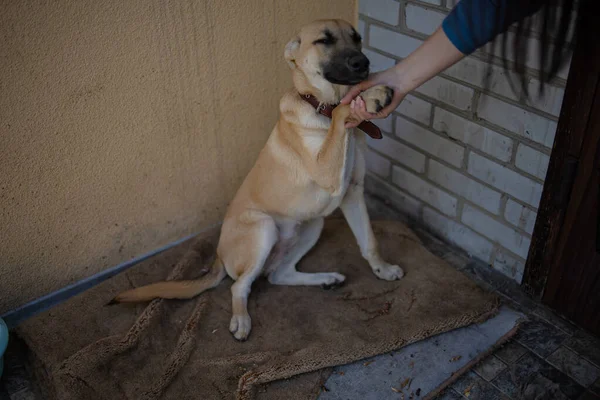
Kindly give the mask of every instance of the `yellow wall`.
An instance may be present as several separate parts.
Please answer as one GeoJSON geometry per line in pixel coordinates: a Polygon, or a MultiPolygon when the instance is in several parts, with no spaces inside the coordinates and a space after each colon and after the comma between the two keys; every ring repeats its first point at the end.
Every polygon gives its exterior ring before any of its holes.
{"type": "Polygon", "coordinates": [[[285,44],[300,26],[316,18],[339,17],[355,22],[357,0],[274,0],[270,1],[214,0],[94,0],[26,1],[0,0],[0,313],[218,222],[276,121],[279,96],[292,83],[282,55],[285,44]]]}

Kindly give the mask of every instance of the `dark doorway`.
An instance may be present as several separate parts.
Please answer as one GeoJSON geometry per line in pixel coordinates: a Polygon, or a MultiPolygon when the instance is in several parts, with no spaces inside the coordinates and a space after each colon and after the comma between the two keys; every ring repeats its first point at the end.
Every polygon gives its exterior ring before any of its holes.
{"type": "Polygon", "coordinates": [[[523,284],[528,292],[582,327],[600,336],[600,214],[598,210],[600,203],[600,40],[600,26],[594,16],[584,16],[581,36],[574,53],[556,136],[525,272],[523,284]]]}

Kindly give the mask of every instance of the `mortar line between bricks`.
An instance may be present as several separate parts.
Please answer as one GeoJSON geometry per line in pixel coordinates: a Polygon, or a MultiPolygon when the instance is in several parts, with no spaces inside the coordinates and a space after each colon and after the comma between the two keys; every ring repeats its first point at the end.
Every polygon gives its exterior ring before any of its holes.
{"type": "MultiPolygon", "coordinates": [[[[454,196],[457,200],[463,202],[460,205],[460,213],[458,203],[457,206],[457,220],[469,227],[466,223],[462,222],[462,216],[465,204],[474,207],[478,211],[500,223],[510,229],[529,239],[533,236],[528,232],[506,220],[502,209],[502,205],[500,205],[497,215],[491,212],[480,205],[469,199],[464,195],[445,188],[429,178],[429,176],[425,176],[424,182],[425,181],[444,191],[449,191],[450,195],[454,196]]],[[[495,242],[495,240],[480,232],[479,233],[493,242],[495,242]]],[[[522,259],[524,258],[515,254],[518,258],[522,259]]],[[[515,253],[507,249],[510,253],[515,253]]],[[[476,231],[477,230],[471,227],[470,228],[476,231]]],[[[503,194],[501,191],[497,193],[503,194]]]]}
{"type": "MultiPolygon", "coordinates": [[[[368,179],[378,185],[382,185],[386,187],[386,190],[391,190],[396,191],[409,200],[417,203],[416,213],[408,212],[410,211],[404,209],[400,206],[395,205],[393,200],[383,197],[381,193],[370,191],[365,189],[367,193],[379,199],[387,205],[401,214],[409,223],[409,227],[412,223],[413,228],[419,228],[423,229],[424,225],[422,218],[422,213],[425,203],[424,203],[410,194],[403,190],[398,188],[392,184],[383,180],[375,175],[368,173],[368,179]]],[[[466,252],[462,249],[460,249],[461,252],[466,252]]]]}
{"type": "MultiPolygon", "coordinates": [[[[444,237],[443,235],[436,232],[428,225],[423,221],[421,221],[422,225],[420,228],[424,230],[439,240],[443,242],[465,254],[473,261],[479,262],[491,267],[487,262],[473,253],[460,247],[456,244],[452,243],[452,240],[444,237]]],[[[424,203],[423,212],[426,207],[435,212],[441,214],[445,218],[467,229],[474,235],[478,237],[478,238],[487,242],[493,246],[494,243],[484,236],[483,236],[461,222],[453,220],[433,207],[426,203],[424,203]]],[[[480,280],[494,289],[493,286],[484,281],[480,280]]]]}
{"type": "MultiPolygon", "coordinates": [[[[422,178],[423,182],[427,183],[432,186],[451,197],[457,200],[460,195],[456,194],[448,189],[444,188],[431,180],[426,174],[418,175],[412,172],[412,170],[403,165],[395,164],[392,166],[394,166],[407,172],[418,176],[422,178]]],[[[393,172],[392,174],[392,179],[389,181],[393,184],[397,186],[394,182],[393,177],[393,172]]],[[[421,199],[421,201],[426,202],[425,200],[421,199]]],[[[419,198],[414,195],[411,196],[419,198]]],[[[431,205],[434,207],[436,206],[431,205]]]]}
{"type": "MultiPolygon", "coordinates": [[[[419,223],[421,227],[427,227],[427,226],[422,219],[422,209],[426,206],[434,210],[444,216],[444,217],[457,223],[460,223],[460,221],[456,221],[453,217],[446,214],[438,208],[425,201],[402,188],[398,186],[394,183],[389,181],[386,181],[375,175],[369,174],[370,178],[377,180],[381,183],[384,184],[406,196],[410,199],[413,199],[420,203],[420,207],[418,218],[414,220],[419,223]]],[[[477,233],[478,237],[481,235],[477,233]]]]}
{"type": "MultiPolygon", "coordinates": [[[[436,155],[432,153],[430,153],[414,144],[404,139],[399,136],[394,132],[392,134],[395,139],[406,145],[412,149],[416,150],[421,153],[427,157],[433,157],[433,159],[442,161],[446,164],[451,165],[448,161],[442,159],[436,155]]],[[[439,137],[449,141],[464,149],[466,148],[463,143],[452,139],[442,134],[440,134],[430,129],[428,129],[423,125],[419,124],[418,126],[429,131],[431,133],[439,137]]],[[[408,121],[416,124],[416,121],[410,118],[403,115],[404,114],[400,114],[396,116],[406,119],[408,121]]],[[[456,166],[452,165],[453,170],[458,168],[456,166]]],[[[464,171],[460,167],[459,166],[458,171],[464,171]]],[[[468,172],[465,168],[464,172],[468,172]]],[[[463,156],[464,159],[464,153],[463,156]]],[[[462,165],[462,159],[461,162],[462,165]]]]}
{"type": "Polygon", "coordinates": [[[464,206],[465,200],[461,195],[458,199],[457,208],[456,217],[458,221],[462,221],[462,217],[464,206]]]}
{"type": "MultiPolygon", "coordinates": [[[[393,179],[393,170],[392,173],[392,178],[389,182],[393,187],[401,190],[408,194],[412,197],[417,199],[421,202],[433,208],[445,216],[446,218],[454,220],[457,222],[461,222],[456,219],[456,215],[452,216],[447,214],[442,210],[436,206],[428,202],[424,199],[417,196],[402,188],[395,183],[393,179]]],[[[447,190],[438,186],[427,179],[423,179],[423,182],[427,183],[449,196],[458,201],[457,197],[447,190]]],[[[395,165],[397,168],[402,169],[407,172],[411,174],[411,171],[402,166],[395,165]]]]}
{"type": "Polygon", "coordinates": [[[363,18],[361,18],[359,17],[363,15],[362,14],[358,17],[362,20],[364,24],[364,32],[363,43],[369,43],[370,39],[370,29],[371,23],[363,18]]]}
{"type": "MultiPolygon", "coordinates": [[[[445,167],[473,181],[498,194],[506,196],[507,199],[510,199],[516,203],[528,209],[537,213],[538,212],[538,208],[521,200],[516,198],[508,193],[504,192],[500,189],[481,179],[469,173],[468,169],[462,169],[463,167],[458,168],[434,154],[430,153],[424,153],[423,150],[399,137],[394,136],[394,139],[412,149],[439,163],[445,167]]],[[[386,157],[393,163],[398,164],[397,160],[389,156],[386,157]]],[[[474,153],[480,155],[482,154],[479,152],[475,152],[469,148],[469,152],[466,154],[474,153]]],[[[372,147],[368,146],[371,150],[372,147]]]]}
{"type": "MultiPolygon", "coordinates": [[[[498,214],[494,214],[461,194],[455,192],[450,189],[445,188],[431,179],[428,175],[428,169],[429,160],[433,160],[454,171],[460,173],[461,171],[452,166],[445,161],[440,159],[434,155],[427,154],[426,166],[425,171],[421,173],[380,152],[369,146],[369,150],[374,152],[391,162],[392,166],[391,170],[392,172],[389,177],[389,182],[395,186],[397,186],[393,181],[393,167],[395,166],[404,170],[420,178],[425,182],[431,185],[445,193],[457,199],[462,199],[468,204],[475,207],[479,211],[485,214],[508,228],[513,230],[529,239],[533,236],[521,228],[513,224],[505,218],[502,200],[504,198],[514,200],[518,205],[525,206],[518,200],[513,198],[509,194],[492,187],[469,174],[460,174],[472,180],[493,191],[501,196],[501,202],[498,210],[498,214]]],[[[529,204],[529,209],[537,213],[537,209],[532,208],[529,204]]],[[[406,142],[401,139],[398,140],[405,145],[406,142]]],[[[507,250],[514,254],[513,251],[507,250]]],[[[516,257],[522,258],[520,255],[516,257]]],[[[484,235],[486,238],[491,239],[484,235]]]]}
{"type": "MultiPolygon", "coordinates": [[[[401,166],[408,169],[410,171],[414,174],[420,177],[426,177],[425,172],[426,174],[425,167],[424,168],[424,172],[420,172],[413,169],[411,167],[401,163],[398,160],[391,157],[390,156],[383,153],[375,148],[369,146],[369,151],[371,151],[380,156],[384,158],[391,163],[391,166],[401,166]]],[[[427,157],[424,153],[423,155],[427,157]]],[[[390,175],[390,180],[391,178],[391,173],[390,175]]]]}
{"type": "MultiPolygon", "coordinates": [[[[476,119],[471,117],[463,111],[436,99],[431,98],[418,92],[410,92],[409,94],[413,96],[429,103],[441,109],[464,119],[477,125],[507,137],[511,139],[518,144],[521,143],[538,151],[547,155],[551,155],[552,149],[540,143],[491,123],[484,119],[476,119]]],[[[511,160],[505,161],[493,157],[497,162],[503,165],[511,165],[512,156],[511,154],[511,160]]],[[[433,129],[433,127],[428,127],[420,122],[413,119],[411,119],[411,123],[413,120],[421,126],[429,129],[433,129]]],[[[399,115],[405,117],[404,113],[399,115]]],[[[535,177],[535,179],[540,180],[540,178],[535,177]]],[[[395,113],[400,114],[396,110],[395,113]]]]}
{"type": "Polygon", "coordinates": [[[462,117],[465,119],[475,122],[470,117],[467,111],[461,109],[448,104],[442,101],[428,96],[417,91],[413,91],[408,94],[413,96],[445,110],[452,113],[462,117]]]}
{"type": "MultiPolygon", "coordinates": [[[[516,107],[527,111],[555,122],[557,122],[559,117],[538,109],[531,106],[502,96],[490,91],[479,88],[479,89],[483,94],[488,96],[493,97],[504,102],[512,105],[516,107]]],[[[455,78],[449,77],[449,80],[455,80],[455,78]]]]}
{"type": "Polygon", "coordinates": [[[500,206],[500,215],[503,215],[504,217],[506,210],[506,205],[508,201],[508,197],[506,193],[502,193],[501,201],[500,206]]]}
{"type": "MultiPolygon", "coordinates": [[[[412,123],[435,134],[440,137],[450,141],[483,157],[505,168],[510,170],[539,184],[544,184],[544,180],[518,168],[510,161],[506,162],[498,159],[487,153],[469,144],[453,138],[443,132],[438,131],[431,127],[429,127],[403,114],[397,113],[399,117],[403,118],[412,123]]],[[[397,136],[395,131],[392,135],[398,139],[406,143],[410,143],[398,136],[397,136]]],[[[428,155],[431,154],[422,149],[420,151],[428,155]]],[[[413,147],[417,145],[411,144],[413,147]]],[[[467,169],[464,170],[468,172],[467,169]]]]}
{"type": "MultiPolygon", "coordinates": [[[[493,239],[462,221],[462,213],[465,203],[492,219],[509,229],[510,229],[530,240],[531,235],[522,229],[517,227],[505,220],[503,214],[495,215],[467,198],[463,195],[452,191],[443,187],[437,183],[430,179],[428,175],[420,175],[423,179],[423,181],[433,186],[437,189],[449,195],[457,200],[456,212],[454,217],[448,215],[434,205],[421,198],[412,194],[410,195],[416,198],[441,212],[449,218],[454,219],[474,231],[481,235],[493,243],[498,245],[504,249],[506,248],[493,239]]],[[[403,165],[397,165],[395,162],[393,165],[410,173],[412,170],[403,165]]],[[[393,166],[392,168],[392,174],[390,178],[390,183],[395,187],[400,187],[393,181],[393,166]]],[[[516,255],[518,259],[523,259],[523,257],[517,255],[509,249],[505,249],[509,252],[516,255]]]]}
{"type": "Polygon", "coordinates": [[[496,259],[498,255],[499,249],[503,249],[498,243],[494,243],[494,245],[491,253],[490,254],[490,264],[491,268],[495,269],[493,266],[496,259]]]}
{"type": "Polygon", "coordinates": [[[482,89],[480,89],[476,88],[474,94],[472,98],[471,113],[471,120],[475,120],[477,113],[479,103],[482,92],[482,89]]]}
{"type": "Polygon", "coordinates": [[[530,211],[532,211],[536,213],[538,212],[538,209],[529,204],[524,203],[522,200],[516,199],[512,197],[506,193],[502,193],[505,195],[507,202],[510,200],[525,208],[526,208],[530,211]]]}
{"type": "Polygon", "coordinates": [[[526,259],[516,254],[510,250],[505,248],[499,244],[498,243],[498,248],[497,250],[501,251],[512,257],[518,261],[520,261],[524,263],[526,262],[526,259]]]}
{"type": "Polygon", "coordinates": [[[438,5],[429,3],[421,2],[417,0],[405,0],[405,3],[410,4],[416,5],[423,8],[437,11],[441,12],[448,15],[451,10],[445,7],[445,5],[438,5]]]}
{"type": "MultiPolygon", "coordinates": [[[[393,139],[425,156],[438,162],[448,168],[472,180],[497,193],[506,195],[509,198],[521,205],[525,205],[529,208],[537,212],[538,208],[524,202],[507,193],[476,177],[470,174],[467,169],[458,168],[437,156],[431,153],[427,153],[422,149],[407,141],[393,134],[393,139]]],[[[476,151],[472,151],[475,149],[469,148],[470,151],[483,157],[483,153],[476,151]]],[[[387,156],[392,163],[396,164],[399,162],[391,157],[387,156]]],[[[373,149],[370,145],[369,148],[373,149]]],[[[422,174],[416,173],[421,176],[422,174]]],[[[485,158],[489,160],[489,157],[485,158]]]]}
{"type": "Polygon", "coordinates": [[[518,144],[514,145],[512,149],[510,158],[508,162],[510,165],[514,165],[516,168],[516,160],[517,156],[518,148],[521,143],[516,143],[518,144]]]}
{"type": "MultiPolygon", "coordinates": [[[[403,189],[398,187],[390,181],[384,179],[374,174],[370,171],[368,171],[368,176],[372,179],[393,189],[399,192],[403,195],[414,201],[419,203],[419,207],[422,208],[424,202],[420,199],[409,193],[403,189]]],[[[379,193],[371,193],[374,195],[379,196],[379,193]]],[[[410,216],[413,214],[403,213],[410,216]]],[[[388,200],[390,199],[385,199],[388,200]]]]}
{"type": "Polygon", "coordinates": [[[433,129],[434,124],[435,112],[437,105],[433,104],[432,104],[430,112],[430,115],[428,127],[429,128],[433,129]]]}
{"type": "Polygon", "coordinates": [[[399,1],[399,19],[398,28],[402,29],[406,29],[406,2],[404,1],[399,1]]]}
{"type": "MultiPolygon", "coordinates": [[[[439,212],[447,218],[467,227],[494,245],[499,247],[503,251],[517,260],[524,262],[523,258],[500,244],[495,240],[490,238],[486,235],[479,231],[462,222],[462,214],[458,204],[462,203],[464,209],[464,204],[468,204],[504,226],[527,238],[530,237],[528,233],[505,220],[504,215],[501,211],[496,215],[486,210],[477,204],[469,200],[464,196],[442,187],[435,182],[429,179],[426,173],[419,173],[403,165],[398,165],[398,162],[383,154],[382,155],[392,163],[392,171],[394,166],[419,177],[425,182],[431,185],[442,192],[456,199],[457,201],[457,207],[455,216],[450,216],[446,214],[436,206],[398,186],[393,180],[393,172],[387,178],[383,178],[370,171],[370,175],[377,178],[378,181],[386,184],[412,199],[416,199],[419,203],[423,203],[439,212]]],[[[506,193],[501,193],[505,197],[509,197],[506,193]]],[[[377,150],[370,148],[378,154],[380,154],[377,150]]],[[[494,261],[490,259],[490,265],[494,261]]],[[[434,159],[430,156],[429,159],[434,159]]]]}
{"type": "Polygon", "coordinates": [[[461,166],[460,170],[461,172],[463,171],[468,174],[468,163],[472,150],[470,147],[466,147],[466,150],[464,156],[463,163],[461,166]]]}
{"type": "Polygon", "coordinates": [[[369,146],[368,151],[382,158],[384,158],[384,160],[388,161],[389,164],[387,174],[385,177],[383,177],[375,172],[375,171],[370,169],[368,165],[366,166],[366,170],[371,172],[376,175],[381,177],[383,179],[391,179],[393,163],[389,157],[386,157],[386,155],[379,152],[375,149],[374,149],[370,147],[369,146]]]}
{"type": "Polygon", "coordinates": [[[424,170],[423,174],[425,178],[425,181],[427,181],[429,176],[430,168],[429,166],[431,158],[430,154],[428,153],[426,156],[425,161],[424,170]]]}
{"type": "MultiPolygon", "coordinates": [[[[465,198],[466,203],[474,208],[478,211],[495,220],[510,229],[512,229],[516,232],[530,239],[531,239],[532,235],[528,233],[521,228],[515,226],[511,223],[505,219],[503,214],[499,212],[500,214],[496,215],[483,208],[483,207],[472,202],[465,198]]],[[[487,237],[485,234],[481,233],[483,235],[487,237]]],[[[522,255],[518,257],[523,258],[522,255]]]]}

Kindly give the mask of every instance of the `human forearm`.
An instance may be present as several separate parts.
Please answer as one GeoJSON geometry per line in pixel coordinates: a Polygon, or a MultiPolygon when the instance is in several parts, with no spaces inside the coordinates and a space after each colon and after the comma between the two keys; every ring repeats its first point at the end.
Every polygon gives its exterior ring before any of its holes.
{"type": "Polygon", "coordinates": [[[420,86],[427,81],[465,57],[452,43],[448,38],[444,31],[440,26],[421,46],[393,68],[396,80],[399,84],[394,89],[399,91],[403,94],[407,94],[420,86]]]}
{"type": "MultiPolygon", "coordinates": [[[[385,118],[396,108],[407,94],[450,66],[457,62],[465,56],[449,41],[443,30],[440,28],[432,35],[416,50],[395,66],[387,70],[371,75],[368,80],[354,86],[342,100],[341,104],[347,104],[362,92],[376,85],[384,85],[393,89],[394,93],[391,103],[376,114],[368,113],[364,107],[356,107],[352,110],[360,119],[385,118]]],[[[348,123],[347,127],[355,127],[356,123],[348,123]]]]}
{"type": "Polygon", "coordinates": [[[493,39],[497,34],[505,32],[510,25],[536,12],[547,0],[462,0],[443,21],[442,26],[415,51],[395,66],[387,70],[372,74],[367,80],[351,88],[341,101],[342,104],[348,104],[362,92],[375,85],[385,85],[394,89],[394,96],[390,105],[386,107],[376,114],[372,114],[361,108],[354,109],[355,114],[363,119],[385,118],[396,108],[407,94],[438,74],[473,52],[493,39]]]}

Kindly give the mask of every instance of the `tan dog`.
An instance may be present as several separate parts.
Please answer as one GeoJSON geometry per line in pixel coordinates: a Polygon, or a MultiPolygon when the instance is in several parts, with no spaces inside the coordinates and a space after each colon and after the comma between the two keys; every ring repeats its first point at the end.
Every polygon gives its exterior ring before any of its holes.
{"type": "MultiPolygon", "coordinates": [[[[237,340],[245,340],[251,331],[251,319],[247,310],[247,301],[253,281],[263,273],[273,285],[315,285],[329,286],[341,284],[346,278],[338,273],[304,273],[296,270],[296,264],[316,243],[323,227],[325,217],[340,207],[356,238],[362,254],[378,278],[394,281],[403,277],[402,269],[381,259],[366,209],[363,193],[365,166],[364,154],[366,142],[364,133],[344,126],[351,113],[351,106],[343,105],[335,108],[331,119],[321,115],[298,95],[312,94],[323,104],[337,104],[351,86],[368,77],[369,60],[361,53],[361,38],[349,23],[339,20],[315,21],[301,29],[300,34],[286,45],[285,58],[291,68],[295,87],[287,92],[280,101],[280,118],[258,158],[229,207],[222,226],[216,259],[209,274],[198,280],[162,282],[126,291],[115,297],[115,302],[147,301],[156,298],[191,298],[219,284],[227,274],[235,281],[231,288],[233,314],[229,329],[237,340]]],[[[389,104],[392,95],[391,88],[377,87],[362,93],[368,111],[374,112],[389,104]]]]}

